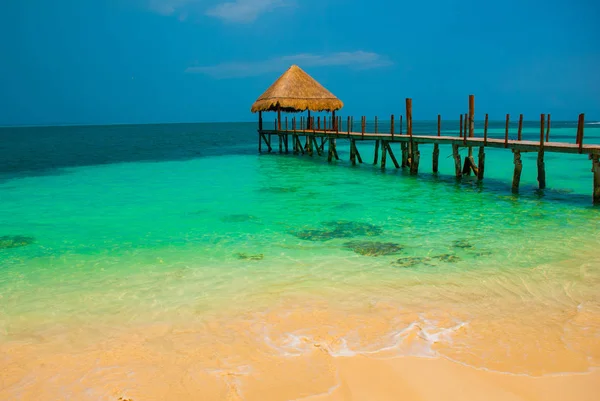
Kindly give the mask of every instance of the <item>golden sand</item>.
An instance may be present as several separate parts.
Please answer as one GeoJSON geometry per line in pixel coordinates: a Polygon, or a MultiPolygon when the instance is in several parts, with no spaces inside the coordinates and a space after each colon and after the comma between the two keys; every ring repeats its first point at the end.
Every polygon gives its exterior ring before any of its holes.
{"type": "Polygon", "coordinates": [[[354,308],[351,314],[328,301],[291,299],[272,307],[243,313],[216,315],[194,321],[113,328],[99,324],[85,327],[69,326],[38,331],[38,336],[3,342],[0,346],[0,400],[244,400],[248,401],[307,400],[597,400],[600,393],[600,373],[596,368],[600,359],[600,343],[596,333],[578,334],[577,346],[585,349],[580,352],[553,335],[545,335],[535,322],[520,327],[522,320],[504,318],[515,338],[502,338],[505,333],[473,326],[473,321],[460,323],[456,312],[441,316],[429,316],[399,309],[398,305],[379,303],[354,308]]]}

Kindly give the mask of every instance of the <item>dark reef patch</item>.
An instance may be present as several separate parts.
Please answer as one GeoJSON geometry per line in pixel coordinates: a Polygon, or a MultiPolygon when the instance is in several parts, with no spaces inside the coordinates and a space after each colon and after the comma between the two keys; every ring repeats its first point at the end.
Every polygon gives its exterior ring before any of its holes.
{"type": "Polygon", "coordinates": [[[15,235],[10,235],[8,236],[0,236],[0,249],[5,249],[22,247],[30,245],[36,241],[34,237],[15,235]]]}
{"type": "Polygon", "coordinates": [[[358,254],[365,256],[373,256],[373,257],[385,255],[390,255],[399,253],[404,248],[400,245],[395,243],[388,242],[370,241],[351,241],[343,244],[344,248],[349,249],[353,251],[358,254]]]}

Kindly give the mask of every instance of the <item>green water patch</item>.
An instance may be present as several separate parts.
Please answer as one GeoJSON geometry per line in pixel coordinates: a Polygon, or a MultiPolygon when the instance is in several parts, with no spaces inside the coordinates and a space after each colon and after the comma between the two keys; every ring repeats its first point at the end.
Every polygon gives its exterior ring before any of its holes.
{"type": "Polygon", "coordinates": [[[237,253],[233,256],[240,260],[257,261],[265,259],[263,254],[251,254],[241,253],[237,253]]]}
{"type": "Polygon", "coordinates": [[[258,218],[252,215],[246,214],[229,214],[231,215],[227,215],[220,218],[221,221],[227,223],[239,223],[243,222],[256,221],[258,218]]]}
{"type": "Polygon", "coordinates": [[[0,249],[6,249],[24,247],[30,245],[35,242],[35,237],[16,235],[9,235],[7,236],[0,236],[0,249]]]}
{"type": "Polygon", "coordinates": [[[351,241],[343,244],[343,247],[363,256],[371,256],[373,257],[396,254],[402,251],[403,247],[399,244],[390,242],[370,241],[351,241]]]}
{"type": "Polygon", "coordinates": [[[334,239],[349,238],[363,236],[378,236],[382,234],[383,230],[381,227],[368,223],[357,222],[340,220],[341,221],[330,221],[321,223],[322,228],[301,230],[292,232],[292,234],[301,239],[312,241],[326,241],[334,239]]]}

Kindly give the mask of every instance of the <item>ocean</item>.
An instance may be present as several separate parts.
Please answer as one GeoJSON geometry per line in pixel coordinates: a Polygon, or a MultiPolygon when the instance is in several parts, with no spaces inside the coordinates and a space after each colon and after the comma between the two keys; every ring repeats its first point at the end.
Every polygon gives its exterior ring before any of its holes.
{"type": "MultiPolygon", "coordinates": [[[[511,194],[513,156],[508,149],[487,149],[485,181],[471,177],[455,180],[450,146],[440,146],[440,174],[431,173],[431,146],[422,146],[418,177],[389,163],[385,171],[373,163],[373,143],[358,144],[364,164],[351,166],[347,141],[337,140],[341,160],[330,164],[326,157],[257,152],[256,123],[0,128],[0,373],[0,399],[124,399],[143,392],[156,376],[189,389],[197,385],[207,389],[200,399],[245,399],[259,384],[247,384],[276,365],[291,374],[277,376],[282,388],[302,376],[320,392],[335,387],[336,375],[324,360],[313,358],[309,368],[305,360],[317,347],[331,357],[394,358],[412,356],[444,359],[464,366],[512,375],[545,376],[587,373],[600,367],[600,208],[592,206],[591,161],[584,155],[546,154],[547,189],[537,189],[536,153],[524,153],[520,194],[511,194]]],[[[576,122],[553,122],[550,141],[575,141],[576,122]]],[[[600,125],[586,125],[585,143],[600,143],[600,125]]],[[[414,133],[435,133],[437,122],[415,122],[414,133]]],[[[525,123],[524,138],[539,139],[538,122],[525,123]]],[[[503,121],[490,125],[490,137],[504,137],[503,121]]],[[[458,122],[443,122],[444,133],[458,134],[458,122]]],[[[307,387],[280,399],[297,399],[311,394],[307,387]]]]}

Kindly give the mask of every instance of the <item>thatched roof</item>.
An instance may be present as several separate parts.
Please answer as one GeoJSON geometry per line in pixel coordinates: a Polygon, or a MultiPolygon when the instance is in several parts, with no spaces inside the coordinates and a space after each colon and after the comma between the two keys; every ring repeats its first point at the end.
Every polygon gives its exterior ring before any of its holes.
{"type": "Polygon", "coordinates": [[[343,102],[337,98],[298,66],[293,65],[274,82],[257,100],[252,106],[251,112],[266,111],[276,111],[279,107],[282,111],[291,112],[296,112],[308,110],[315,111],[330,111],[337,110],[343,107],[343,102]]]}

